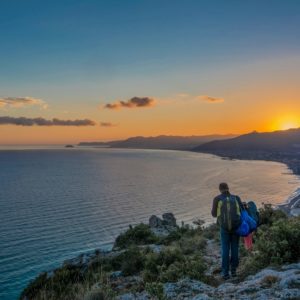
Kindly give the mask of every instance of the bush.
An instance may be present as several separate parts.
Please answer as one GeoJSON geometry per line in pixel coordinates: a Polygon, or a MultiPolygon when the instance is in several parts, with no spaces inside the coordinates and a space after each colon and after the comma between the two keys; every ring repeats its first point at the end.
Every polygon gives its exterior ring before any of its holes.
{"type": "Polygon", "coordinates": [[[144,266],[144,262],[145,256],[143,252],[137,247],[131,246],[130,248],[121,254],[111,260],[111,264],[114,270],[121,270],[125,276],[136,274],[142,270],[144,266]]]}
{"type": "Polygon", "coordinates": [[[257,242],[256,248],[259,252],[259,259],[262,264],[266,266],[270,264],[279,264],[297,262],[300,257],[300,217],[296,218],[286,219],[281,219],[273,223],[273,225],[264,231],[260,232],[259,238],[257,242]]]}
{"type": "Polygon", "coordinates": [[[48,280],[47,277],[47,273],[45,272],[41,274],[36,278],[36,279],[31,282],[30,283],[23,291],[20,297],[20,299],[21,299],[26,296],[27,298],[32,299],[36,296],[41,289],[45,286],[48,280]]]}
{"type": "Polygon", "coordinates": [[[288,219],[282,218],[276,221],[272,221],[272,225],[266,225],[256,233],[256,242],[254,245],[254,251],[247,256],[241,266],[241,279],[262,269],[269,266],[278,266],[282,264],[297,262],[300,258],[300,216],[288,219]]]}
{"type": "Polygon", "coordinates": [[[205,246],[206,248],[206,240],[203,236],[199,235],[200,236],[190,237],[185,237],[181,238],[178,242],[178,245],[183,253],[183,254],[188,255],[201,252],[204,252],[205,246]]]}
{"type": "Polygon", "coordinates": [[[219,226],[215,223],[213,223],[203,229],[203,237],[209,239],[219,240],[219,230],[220,232],[219,226]]]}
{"type": "Polygon", "coordinates": [[[142,223],[134,227],[129,226],[131,227],[125,232],[120,234],[116,239],[114,246],[114,248],[118,247],[119,248],[124,249],[132,245],[143,245],[150,244],[154,243],[158,241],[158,238],[153,234],[148,225],[142,223]]]}
{"type": "Polygon", "coordinates": [[[270,226],[275,222],[281,219],[287,219],[287,214],[281,210],[279,209],[273,209],[272,204],[264,204],[263,202],[263,207],[259,209],[259,213],[260,225],[266,225],[270,226]]]}
{"type": "Polygon", "coordinates": [[[192,255],[188,256],[183,254],[182,250],[179,248],[172,249],[166,249],[162,250],[159,254],[155,253],[152,253],[147,256],[144,268],[143,276],[144,282],[152,282],[156,281],[167,282],[169,281],[172,282],[176,281],[181,278],[187,276],[193,279],[202,279],[204,276],[204,271],[206,270],[206,266],[202,257],[200,254],[196,255],[192,255]]]}
{"type": "Polygon", "coordinates": [[[150,296],[154,297],[159,300],[165,300],[167,299],[165,295],[164,297],[164,293],[163,284],[161,283],[154,282],[152,283],[147,283],[145,287],[146,291],[150,294],[150,296]]]}

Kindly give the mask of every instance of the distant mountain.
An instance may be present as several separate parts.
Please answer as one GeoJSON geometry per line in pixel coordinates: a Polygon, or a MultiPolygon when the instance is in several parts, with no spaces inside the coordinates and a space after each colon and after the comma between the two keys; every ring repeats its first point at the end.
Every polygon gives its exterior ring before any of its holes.
{"type": "Polygon", "coordinates": [[[209,142],[214,140],[218,140],[227,139],[233,137],[233,135],[217,135],[195,136],[170,136],[160,135],[162,136],[150,137],[144,137],[140,136],[128,138],[129,139],[119,141],[101,142],[84,142],[78,144],[81,146],[97,146],[102,147],[125,148],[148,149],[157,149],[180,150],[190,150],[201,144],[209,142]]]}
{"type": "Polygon", "coordinates": [[[100,147],[111,147],[116,143],[122,142],[119,140],[117,141],[100,142],[81,142],[77,145],[79,146],[83,146],[100,147]]]}
{"type": "Polygon", "coordinates": [[[255,152],[259,151],[278,152],[300,152],[300,128],[298,129],[292,129],[283,131],[267,132],[262,133],[254,132],[229,139],[220,141],[214,141],[206,143],[194,148],[195,151],[215,152],[215,151],[219,152],[230,151],[240,151],[255,152]]]}
{"type": "Polygon", "coordinates": [[[283,131],[279,131],[262,133],[254,132],[229,139],[220,141],[214,141],[206,143],[194,148],[193,151],[209,153],[233,159],[261,160],[276,161],[284,163],[288,165],[290,169],[292,169],[294,173],[300,175],[300,128],[298,129],[292,129],[283,131]]]}

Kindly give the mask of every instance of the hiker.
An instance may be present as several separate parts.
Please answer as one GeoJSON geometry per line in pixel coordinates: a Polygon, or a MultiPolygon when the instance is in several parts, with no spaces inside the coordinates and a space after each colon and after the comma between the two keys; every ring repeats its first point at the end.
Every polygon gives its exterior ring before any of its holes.
{"type": "MultiPolygon", "coordinates": [[[[246,237],[243,238],[244,244],[245,249],[249,251],[252,251],[253,245],[253,232],[249,233],[246,237]]],[[[248,206],[247,202],[243,202],[242,205],[243,203],[243,208],[246,210],[248,210],[248,206]]]]}
{"type": "Polygon", "coordinates": [[[220,183],[219,188],[221,194],[214,198],[211,213],[213,217],[217,217],[217,221],[220,227],[221,244],[222,254],[222,276],[224,280],[230,279],[229,272],[229,268],[231,265],[231,276],[236,278],[236,270],[238,266],[239,262],[239,236],[234,232],[240,224],[240,215],[242,208],[242,203],[240,197],[232,195],[229,191],[228,183],[220,183]]]}

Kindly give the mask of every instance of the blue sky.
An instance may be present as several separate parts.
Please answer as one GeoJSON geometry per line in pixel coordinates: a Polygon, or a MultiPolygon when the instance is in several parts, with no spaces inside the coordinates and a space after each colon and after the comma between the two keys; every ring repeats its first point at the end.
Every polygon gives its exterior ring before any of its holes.
{"type": "Polygon", "coordinates": [[[180,1],[152,1],[148,0],[104,1],[53,1],[11,0],[0,2],[0,34],[2,42],[0,47],[1,81],[1,89],[8,85],[13,92],[14,85],[31,85],[33,80],[41,84],[78,82],[85,83],[122,76],[130,77],[154,75],[158,72],[177,71],[194,65],[203,67],[219,65],[229,61],[235,65],[244,61],[279,55],[293,54],[300,50],[299,28],[300,24],[300,1],[295,1],[180,1]]]}
{"type": "MultiPolygon", "coordinates": [[[[269,0],[252,1],[182,0],[125,0],[87,1],[65,0],[40,1],[26,0],[0,1],[0,97],[19,96],[30,96],[42,99],[47,102],[52,109],[43,114],[60,116],[62,112],[74,106],[73,116],[80,116],[79,109],[84,107],[88,114],[95,114],[90,107],[95,108],[97,104],[137,96],[170,97],[178,93],[211,94],[221,97],[235,86],[243,87],[248,84],[257,85],[261,78],[267,79],[274,75],[274,83],[287,77],[277,78],[275,72],[281,69],[292,75],[292,86],[297,85],[296,76],[299,65],[300,37],[300,1],[294,0],[283,1],[269,0]],[[280,63],[280,68],[276,68],[276,61],[280,63]]],[[[13,115],[22,115],[24,111],[14,111],[13,115]]],[[[33,115],[37,112],[27,111],[27,115],[33,115]]]]}

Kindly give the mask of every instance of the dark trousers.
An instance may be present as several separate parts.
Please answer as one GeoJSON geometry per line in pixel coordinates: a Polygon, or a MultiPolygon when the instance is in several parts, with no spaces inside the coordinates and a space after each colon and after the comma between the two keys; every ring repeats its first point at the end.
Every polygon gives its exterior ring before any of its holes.
{"type": "Polygon", "coordinates": [[[220,234],[221,238],[222,258],[222,275],[225,276],[229,275],[229,266],[231,266],[231,273],[235,273],[239,263],[239,238],[236,234],[227,232],[227,231],[222,228],[221,229],[220,234]]]}

